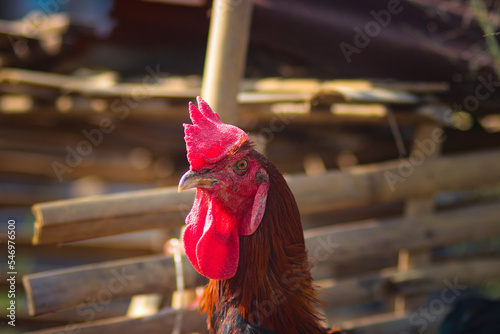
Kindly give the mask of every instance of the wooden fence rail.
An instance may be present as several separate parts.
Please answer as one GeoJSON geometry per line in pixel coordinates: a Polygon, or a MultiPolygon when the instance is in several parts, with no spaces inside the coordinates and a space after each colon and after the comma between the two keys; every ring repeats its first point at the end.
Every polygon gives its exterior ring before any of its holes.
{"type": "Polygon", "coordinates": [[[447,210],[433,214],[423,215],[419,217],[410,217],[356,222],[308,230],[305,231],[306,245],[309,251],[309,255],[314,258],[317,252],[319,258],[326,253],[330,252],[327,262],[331,265],[337,263],[347,262],[363,258],[371,258],[389,254],[396,254],[399,250],[404,248],[414,250],[429,249],[454,244],[460,242],[486,239],[491,236],[500,235],[500,226],[498,222],[500,209],[500,203],[497,202],[447,210]]]}
{"type": "MultiPolygon", "coordinates": [[[[286,177],[294,194],[302,214],[308,214],[363,206],[400,200],[407,198],[425,197],[439,191],[447,191],[467,189],[500,182],[500,169],[497,164],[500,159],[500,151],[494,150],[425,160],[425,152],[422,152],[423,161],[417,166],[405,160],[354,167],[345,171],[334,171],[312,176],[298,175],[286,177]]],[[[37,219],[35,225],[34,244],[61,243],[156,228],[169,228],[180,227],[193,202],[194,192],[178,193],[172,188],[168,188],[83,198],[38,204],[32,207],[37,219]]]]}
{"type": "Polygon", "coordinates": [[[410,295],[432,291],[444,291],[443,295],[449,305],[470,286],[478,285],[490,279],[500,277],[500,259],[479,259],[453,263],[436,263],[420,268],[401,272],[394,269],[389,269],[373,274],[344,279],[327,279],[316,282],[326,294],[321,296],[330,307],[336,307],[381,301],[385,301],[397,294],[410,295]]]}
{"type": "MultiPolygon", "coordinates": [[[[27,292],[29,311],[31,315],[38,315],[80,306],[93,301],[99,303],[101,299],[106,301],[123,299],[134,295],[147,293],[160,292],[166,295],[171,294],[176,288],[176,280],[175,267],[173,257],[161,256],[143,257],[74,267],[69,269],[54,270],[23,276],[23,282],[27,292]]],[[[207,284],[207,279],[197,273],[184,255],[183,258],[184,283],[186,290],[207,284]]]]}
{"type": "MultiPolygon", "coordinates": [[[[42,330],[29,332],[29,334],[52,334],[69,333],[92,334],[125,333],[172,333],[177,318],[178,310],[172,309],[163,309],[153,315],[142,317],[132,318],[124,316],[120,317],[116,317],[98,321],[86,322],[77,324],[71,323],[65,326],[58,327],[42,330]]],[[[185,334],[197,332],[202,334],[207,333],[206,316],[201,314],[195,309],[183,309],[181,325],[181,333],[185,334]]]]}

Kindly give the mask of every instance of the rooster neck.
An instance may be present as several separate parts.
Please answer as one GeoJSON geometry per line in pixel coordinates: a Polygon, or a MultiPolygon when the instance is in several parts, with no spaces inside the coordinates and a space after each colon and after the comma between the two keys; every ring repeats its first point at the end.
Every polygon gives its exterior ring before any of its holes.
{"type": "Polygon", "coordinates": [[[300,216],[294,197],[280,172],[266,158],[255,152],[269,175],[270,184],[264,217],[255,233],[248,236],[240,236],[240,249],[238,269],[234,277],[227,280],[211,280],[205,292],[202,310],[208,311],[211,333],[240,333],[239,324],[244,324],[264,333],[324,333],[320,328],[321,317],[311,305],[319,302],[312,284],[300,216]],[[222,331],[227,326],[231,327],[231,331],[222,331]]]}

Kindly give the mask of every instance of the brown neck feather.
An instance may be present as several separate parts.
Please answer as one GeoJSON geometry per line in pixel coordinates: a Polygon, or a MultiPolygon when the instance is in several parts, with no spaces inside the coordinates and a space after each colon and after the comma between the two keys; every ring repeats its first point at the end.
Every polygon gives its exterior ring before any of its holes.
{"type": "Polygon", "coordinates": [[[312,283],[299,213],[294,197],[280,172],[263,156],[252,150],[252,154],[258,158],[268,173],[270,182],[265,213],[258,229],[251,236],[240,236],[240,253],[238,270],[234,277],[228,280],[210,280],[200,310],[209,312],[209,319],[218,319],[212,322],[217,328],[225,321],[229,321],[222,314],[234,313],[232,309],[237,309],[238,314],[249,323],[277,333],[324,333],[320,328],[321,315],[311,305],[319,303],[312,283]]]}

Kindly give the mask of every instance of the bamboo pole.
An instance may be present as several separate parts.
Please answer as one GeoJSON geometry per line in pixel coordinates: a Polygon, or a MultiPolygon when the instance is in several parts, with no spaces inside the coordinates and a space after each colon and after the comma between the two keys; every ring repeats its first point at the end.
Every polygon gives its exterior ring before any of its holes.
{"type": "MultiPolygon", "coordinates": [[[[500,160],[500,151],[494,150],[425,160],[418,166],[413,166],[403,161],[394,161],[355,167],[342,171],[333,171],[315,176],[297,175],[287,177],[288,183],[294,194],[302,214],[309,214],[334,210],[365,206],[411,198],[422,198],[439,191],[462,190],[500,182],[500,170],[497,165],[500,160]]],[[[175,188],[166,188],[84,198],[37,204],[32,207],[36,217],[33,244],[42,244],[67,242],[161,227],[172,228],[181,226],[193,202],[194,192],[183,192],[178,194],[175,188]]]]}
{"type": "MultiPolygon", "coordinates": [[[[39,322],[44,325],[43,328],[49,327],[51,323],[56,323],[52,326],[67,324],[68,322],[75,323],[88,321],[90,316],[93,315],[94,319],[92,320],[99,320],[126,315],[130,302],[130,301],[126,299],[121,301],[115,301],[109,304],[100,304],[98,307],[99,312],[96,312],[96,305],[94,304],[66,310],[48,313],[34,317],[29,314],[27,303],[22,303],[16,309],[16,320],[23,323],[31,321],[39,322]]],[[[26,300],[26,295],[21,291],[15,295],[20,300],[26,300]]]]}
{"type": "Polygon", "coordinates": [[[343,171],[333,171],[321,175],[307,176],[302,174],[293,176],[287,179],[297,201],[302,214],[306,214],[383,203],[405,199],[410,197],[417,198],[425,197],[438,191],[447,191],[462,190],[500,182],[500,170],[497,165],[500,160],[500,151],[484,151],[474,153],[443,157],[438,159],[421,160],[419,165],[411,164],[411,160],[388,161],[383,163],[352,167],[343,171]]]}
{"type": "MultiPolygon", "coordinates": [[[[48,271],[24,276],[23,281],[28,298],[28,304],[30,315],[36,315],[71,308],[87,304],[98,304],[130,297],[137,294],[150,293],[161,293],[165,295],[171,294],[176,288],[176,277],[174,261],[172,257],[167,257],[162,255],[136,258],[74,267],[75,268],[48,271]]],[[[186,257],[183,257],[183,273],[185,289],[189,289],[206,284],[207,280],[196,272],[186,257]]]]}
{"type": "Polygon", "coordinates": [[[251,17],[253,6],[253,0],[244,0],[237,3],[224,0],[214,0],[212,7],[212,18],[210,24],[209,37],[202,86],[202,96],[220,116],[224,123],[237,124],[237,96],[241,79],[244,72],[250,29],[251,17]]]}
{"type": "MultiPolygon", "coordinates": [[[[160,333],[171,333],[175,325],[178,310],[168,309],[161,309],[157,314],[135,318],[130,318],[125,316],[96,321],[87,322],[76,324],[72,323],[65,326],[28,332],[30,334],[46,334],[75,333],[83,334],[128,333],[149,333],[153,334],[160,333]]],[[[181,333],[185,334],[197,332],[200,333],[207,333],[206,315],[200,313],[194,308],[183,309],[181,329],[181,333]]]]}
{"type": "Polygon", "coordinates": [[[176,228],[182,225],[185,217],[189,211],[194,197],[194,191],[188,191],[180,193],[174,188],[167,188],[109,195],[90,197],[37,204],[32,207],[36,217],[34,240],[34,244],[56,243],[70,241],[82,240],[153,228],[176,228]]]}

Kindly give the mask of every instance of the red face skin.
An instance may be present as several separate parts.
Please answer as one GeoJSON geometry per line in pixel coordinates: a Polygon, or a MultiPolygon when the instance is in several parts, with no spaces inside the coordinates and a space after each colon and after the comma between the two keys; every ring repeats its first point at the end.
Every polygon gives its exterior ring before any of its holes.
{"type": "Polygon", "coordinates": [[[221,203],[228,211],[234,214],[238,217],[242,217],[250,214],[249,210],[251,207],[258,185],[255,181],[257,170],[261,167],[256,160],[245,156],[245,152],[241,152],[232,156],[228,156],[217,164],[210,166],[203,166],[203,170],[211,170],[204,175],[205,176],[217,178],[219,181],[215,182],[212,188],[200,188],[201,191],[206,193],[214,200],[221,203]]]}
{"type": "Polygon", "coordinates": [[[251,146],[244,143],[236,152],[228,154],[218,162],[213,164],[204,164],[195,170],[188,171],[181,180],[179,186],[180,190],[196,187],[197,193],[192,210],[186,219],[187,227],[183,235],[186,254],[195,268],[203,275],[212,279],[227,279],[233,277],[237,270],[239,253],[239,235],[249,235],[255,232],[264,214],[268,188],[268,176],[258,160],[258,156],[251,146]]]}

